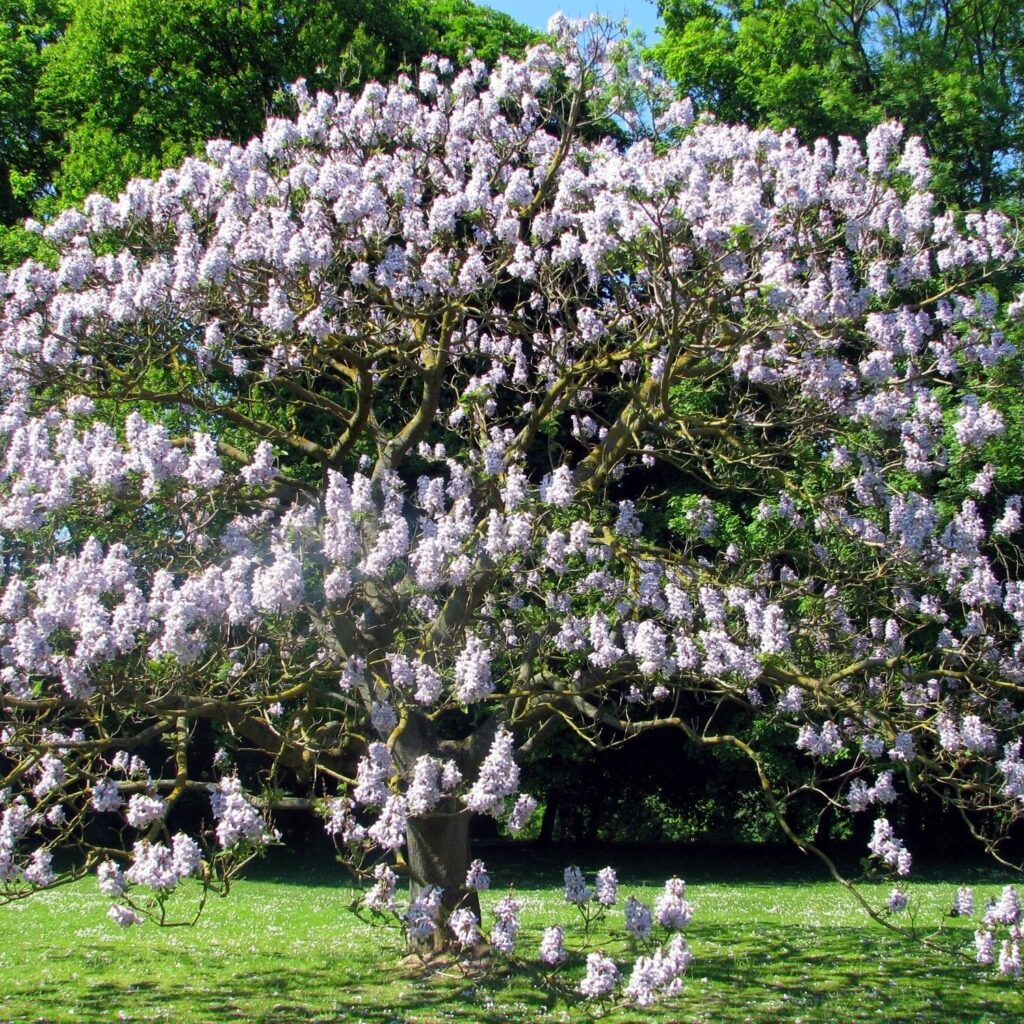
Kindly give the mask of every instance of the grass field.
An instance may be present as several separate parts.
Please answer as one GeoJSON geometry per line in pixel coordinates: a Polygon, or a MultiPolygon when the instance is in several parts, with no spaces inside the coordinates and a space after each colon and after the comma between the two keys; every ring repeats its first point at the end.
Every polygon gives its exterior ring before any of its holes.
{"type": "MultiPolygon", "coordinates": [[[[363,923],[345,909],[352,895],[330,863],[279,856],[237,886],[229,899],[211,904],[195,928],[159,929],[149,924],[123,933],[104,917],[108,905],[91,881],[0,909],[0,1021],[361,1022],[368,1024],[440,1024],[454,1021],[494,1024],[597,1020],[602,1011],[587,1007],[567,1016],[564,1006],[538,996],[519,974],[468,976],[450,968],[425,978],[400,962],[402,950],[396,934],[363,923]]],[[[652,901],[668,874],[686,876],[696,912],[688,934],[695,958],[681,997],[653,1012],[610,1010],[602,1019],[615,1022],[803,1022],[875,1024],[886,1022],[1016,1022],[1024,1019],[1024,987],[970,961],[908,943],[867,919],[849,895],[805,865],[753,857],[739,862],[705,856],[692,862],[677,852],[618,861],[622,892],[652,901]]],[[[484,909],[504,894],[513,876],[520,880],[517,894],[525,903],[521,948],[533,958],[542,924],[573,922],[573,910],[562,900],[561,867],[572,858],[592,872],[615,855],[549,855],[507,850],[486,854],[493,881],[484,909]]],[[[976,869],[933,872],[908,886],[918,926],[938,923],[963,875],[974,885],[978,904],[999,893],[1004,877],[976,869]]],[[[948,919],[939,940],[970,954],[973,922],[948,919]]],[[[872,898],[882,903],[888,887],[878,887],[872,898]]]]}

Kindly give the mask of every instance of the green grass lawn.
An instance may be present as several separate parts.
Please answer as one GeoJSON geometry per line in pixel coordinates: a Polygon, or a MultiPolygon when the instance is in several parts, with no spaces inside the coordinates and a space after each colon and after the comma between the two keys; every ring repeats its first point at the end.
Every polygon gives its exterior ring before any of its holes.
{"type": "MultiPolygon", "coordinates": [[[[567,1018],[564,1006],[538,995],[519,973],[468,976],[453,968],[426,978],[400,961],[403,951],[396,933],[366,925],[346,910],[352,894],[331,864],[279,855],[237,885],[229,898],[212,903],[194,928],[159,929],[151,924],[122,932],[104,917],[108,904],[91,881],[0,908],[0,1021],[361,1022],[372,1024],[438,1024],[449,1021],[528,1024],[532,1021],[597,1020],[602,1011],[586,1007],[567,1018]]],[[[602,1019],[618,1022],[823,1022],[1016,1022],[1024,1019],[1024,988],[970,962],[906,942],[867,919],[848,894],[801,863],[753,860],[736,865],[705,857],[693,863],[677,852],[618,862],[622,891],[652,901],[667,874],[686,876],[696,912],[689,933],[695,960],[680,998],[651,1012],[611,1010],[602,1019]]],[[[524,905],[521,947],[532,959],[543,924],[573,922],[574,910],[562,900],[561,867],[575,857],[538,855],[528,849],[494,851],[487,857],[493,886],[485,896],[485,913],[516,876],[524,905]]],[[[919,926],[937,923],[966,873],[979,903],[999,893],[1004,877],[975,869],[971,872],[935,871],[908,886],[919,926]]],[[[940,940],[971,954],[974,922],[948,919],[940,940]]],[[[582,865],[592,872],[610,858],[582,856],[582,865]]],[[[882,902],[889,887],[878,886],[872,898],[882,902]]]]}

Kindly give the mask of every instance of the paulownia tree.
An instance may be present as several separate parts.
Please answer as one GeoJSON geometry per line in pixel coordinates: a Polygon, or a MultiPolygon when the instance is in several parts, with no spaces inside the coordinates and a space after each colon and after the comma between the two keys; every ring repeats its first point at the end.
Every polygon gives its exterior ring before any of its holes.
{"type": "MultiPolygon", "coordinates": [[[[560,21],[523,62],[455,71],[443,62],[389,88],[371,84],[359,97],[297,94],[299,118],[273,121],[245,149],[215,140],[199,158],[39,228],[56,250],[53,267],[29,262],[7,276],[0,342],[3,404],[0,879],[10,899],[95,870],[121,924],[162,915],[181,877],[217,888],[270,836],[273,806],[318,806],[353,869],[374,877],[369,906],[396,907],[394,860],[401,857],[414,887],[405,921],[413,937],[478,938],[468,827],[472,814],[494,815],[516,831],[536,806],[519,788],[519,763],[562,729],[597,745],[660,729],[749,757],[782,828],[805,847],[814,814],[875,814],[870,854],[881,869],[906,876],[912,862],[888,806],[931,792],[952,804],[993,851],[1020,816],[1024,785],[1018,717],[1024,691],[1024,585],[1017,580],[1021,497],[1007,493],[1020,375],[1012,335],[1022,302],[1004,302],[1002,270],[1017,258],[1009,222],[997,215],[959,217],[933,211],[923,148],[887,122],[867,142],[803,148],[793,134],[690,121],[687,104],[652,105],[637,121],[617,99],[648,88],[643,73],[616,61],[601,32],[560,21]],[[195,790],[210,796],[210,828],[186,834],[182,808],[195,790]],[[766,755],[785,744],[803,773],[797,782],[766,755]]],[[[676,983],[686,958],[678,940],[649,960],[628,994],[640,1002],[676,983]]],[[[983,958],[1008,925],[1003,969],[1020,969],[1013,891],[978,931],[983,958]]],[[[593,953],[583,993],[608,994],[616,968],[593,953]]],[[[516,939],[515,901],[502,903],[491,943],[507,951],[516,939]]],[[[670,883],[657,914],[664,925],[689,919],[679,883],[670,883]]],[[[650,932],[650,913],[631,903],[626,920],[635,935],[650,932]]],[[[542,958],[559,961],[561,933],[550,931],[542,958]]],[[[569,898],[587,901],[585,882],[570,872],[569,898]]],[[[614,902],[614,879],[604,876],[597,900],[614,902]]]]}

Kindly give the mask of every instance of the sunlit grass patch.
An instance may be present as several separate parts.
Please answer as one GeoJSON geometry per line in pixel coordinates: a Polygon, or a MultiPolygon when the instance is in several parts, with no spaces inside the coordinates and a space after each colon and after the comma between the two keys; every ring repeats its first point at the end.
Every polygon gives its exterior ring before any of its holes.
{"type": "MultiPolygon", "coordinates": [[[[564,1005],[533,989],[522,972],[503,970],[465,972],[452,965],[425,976],[410,967],[399,936],[357,918],[346,909],[353,895],[340,871],[281,860],[239,884],[229,899],[212,903],[195,928],[119,930],[105,918],[108,903],[89,881],[0,909],[0,1021],[361,1022],[368,1024],[437,1024],[459,1022],[526,1024],[567,1019],[564,1005]]],[[[669,857],[617,863],[623,883],[619,900],[632,893],[651,903],[668,873],[685,875],[696,911],[689,935],[695,958],[680,999],[655,1011],[613,1010],[604,1019],[617,1022],[832,1022],[1020,1021],[1024,1016],[1021,986],[970,962],[974,922],[946,917],[937,941],[964,954],[959,957],[901,939],[868,919],[851,896],[834,884],[803,873],[789,877],[775,865],[724,873],[717,864],[669,857]]],[[[523,904],[520,949],[533,960],[544,924],[574,925],[574,911],[563,899],[558,856],[525,863],[523,856],[494,853],[489,859],[493,888],[484,895],[484,916],[526,867],[528,882],[515,890],[523,904]]],[[[951,872],[907,885],[916,926],[924,934],[941,921],[961,877],[951,872]]],[[[985,874],[975,885],[978,906],[999,893],[1003,879],[985,874]]],[[[601,1009],[592,1006],[573,1019],[597,1020],[601,1009]]],[[[889,887],[878,885],[870,896],[880,905],[889,887]]],[[[574,979],[583,972],[579,958],[567,970],[574,979]]],[[[583,864],[590,872],[604,863],[589,857],[583,864]]],[[[608,920],[621,932],[618,907],[608,920]]],[[[612,942],[608,931],[595,941],[612,942]]]]}

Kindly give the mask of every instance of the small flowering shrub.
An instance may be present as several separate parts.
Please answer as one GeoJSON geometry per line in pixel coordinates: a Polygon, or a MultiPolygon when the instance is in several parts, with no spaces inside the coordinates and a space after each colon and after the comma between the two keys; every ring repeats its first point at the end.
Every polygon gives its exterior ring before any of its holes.
{"type": "Polygon", "coordinates": [[[493,906],[490,931],[485,934],[478,910],[470,909],[474,894],[490,885],[483,862],[475,860],[460,891],[458,906],[442,919],[442,890],[434,886],[421,890],[403,910],[397,898],[397,876],[383,864],[374,869],[374,883],[362,899],[361,907],[402,929],[411,952],[423,954],[436,948],[434,937],[444,930],[456,939],[448,954],[472,972],[511,965],[531,971],[549,993],[570,1003],[575,1001],[631,1004],[642,1008],[679,993],[692,956],[684,934],[694,909],[685,899],[686,884],[676,877],[667,881],[652,910],[631,895],[624,905],[624,913],[609,921],[610,912],[619,904],[617,874],[611,866],[598,871],[592,887],[576,865],[565,868],[564,900],[577,911],[572,920],[543,927],[537,952],[525,947],[520,937],[522,902],[510,893],[493,906]],[[611,943],[594,950],[597,932],[613,935],[611,943]]]}
{"type": "MultiPolygon", "coordinates": [[[[980,926],[975,934],[976,956],[978,964],[989,965],[993,963],[998,949],[998,968],[1000,973],[1018,979],[1021,974],[1021,943],[1024,938],[1021,906],[1016,887],[1011,885],[1004,888],[998,901],[994,900],[986,907],[980,926]]],[[[958,906],[963,906],[969,897],[969,890],[958,893],[958,906]]],[[[968,917],[973,910],[973,899],[962,912],[968,917]]]]}
{"type": "MultiPolygon", "coordinates": [[[[368,883],[365,910],[400,915],[412,941],[512,955],[519,939],[517,898],[504,899],[492,924],[480,920],[467,821],[487,814],[515,834],[537,809],[520,765],[562,727],[598,746],[657,729],[747,758],[782,829],[807,848],[802,828],[820,814],[873,817],[868,862],[905,882],[914,854],[900,834],[904,803],[923,791],[948,802],[997,850],[1023,813],[1024,582],[1020,575],[1019,244],[1007,217],[937,210],[923,146],[891,121],[874,128],[865,147],[694,119],[598,25],[554,20],[549,41],[491,67],[425,60],[417,76],[352,95],[312,95],[297,82],[295,119],[275,119],[244,148],[213,139],[204,156],[36,226],[54,255],[0,277],[0,894],[11,900],[94,871],[120,925],[167,918],[184,878],[223,892],[241,863],[272,841],[274,808],[319,810],[344,862],[368,883]],[[185,794],[210,801],[196,835],[181,831],[185,794]],[[412,902],[398,896],[398,863],[410,876],[412,902]]],[[[674,991],[688,955],[683,942],[658,938],[691,918],[682,883],[672,880],[652,908],[626,902],[625,928],[645,948],[627,976],[607,952],[589,950],[579,996],[645,1001],[674,991]]],[[[619,900],[614,875],[566,874],[566,895],[587,928],[619,900]]],[[[1013,975],[1019,924],[1006,913],[982,926],[980,947],[1002,942],[1013,975]]],[[[567,937],[552,923],[539,962],[559,971],[567,937]]]]}

